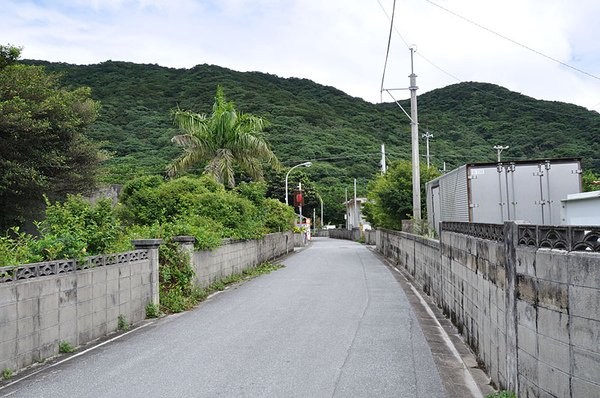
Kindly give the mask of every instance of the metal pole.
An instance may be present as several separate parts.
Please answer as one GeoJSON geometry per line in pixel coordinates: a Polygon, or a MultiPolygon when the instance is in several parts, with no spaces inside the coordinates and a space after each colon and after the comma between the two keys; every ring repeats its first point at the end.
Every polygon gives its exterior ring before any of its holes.
{"type": "MultiPolygon", "coordinates": [[[[299,207],[300,223],[303,224],[302,209],[302,205],[300,202],[299,207]]],[[[301,187],[301,181],[299,184],[299,189],[301,193],[302,188],[301,187]]]]}
{"type": "Polygon", "coordinates": [[[416,222],[421,220],[420,178],[420,170],[418,124],[417,97],[416,93],[418,88],[416,84],[416,76],[414,73],[413,59],[416,48],[414,46],[410,48],[411,54],[411,66],[410,85],[409,89],[411,94],[411,127],[412,149],[412,170],[413,200],[413,218],[416,222]]]}
{"type": "Polygon", "coordinates": [[[348,207],[349,209],[348,202],[348,190],[349,189],[345,188],[345,198],[346,216],[346,229],[349,229],[349,220],[348,207]]]}
{"type": "Polygon", "coordinates": [[[320,201],[321,219],[321,229],[323,229],[324,222],[323,219],[323,202],[322,198],[320,194],[317,194],[320,201]]]}
{"type": "Polygon", "coordinates": [[[429,140],[431,138],[433,138],[433,134],[431,134],[428,132],[427,132],[421,136],[424,138],[426,138],[426,155],[427,167],[429,170],[430,166],[430,159],[429,140]]]}
{"type": "Polygon", "coordinates": [[[387,170],[385,152],[385,145],[383,144],[381,144],[381,153],[382,157],[381,162],[381,174],[384,175],[386,174],[387,170]]]}
{"type": "Polygon", "coordinates": [[[360,219],[358,214],[357,199],[357,188],[356,177],[354,180],[354,217],[356,224],[352,227],[357,226],[358,226],[360,222],[360,219]]]}
{"type": "Polygon", "coordinates": [[[293,169],[294,169],[301,166],[308,167],[312,166],[312,162],[305,162],[294,166],[286,173],[285,182],[285,201],[286,205],[289,205],[288,196],[288,179],[289,175],[293,169]]]}
{"type": "Polygon", "coordinates": [[[500,163],[501,159],[501,152],[506,149],[509,149],[509,146],[505,146],[497,145],[493,147],[497,152],[497,162],[500,163]]]}

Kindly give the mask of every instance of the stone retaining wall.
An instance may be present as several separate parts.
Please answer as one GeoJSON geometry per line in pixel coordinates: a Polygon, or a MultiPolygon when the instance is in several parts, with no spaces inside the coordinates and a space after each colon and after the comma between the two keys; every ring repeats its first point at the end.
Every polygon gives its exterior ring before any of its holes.
{"type": "Polygon", "coordinates": [[[407,271],[422,290],[431,295],[436,303],[453,322],[485,366],[495,386],[518,391],[518,397],[600,397],[600,259],[597,227],[561,230],[557,227],[518,226],[513,223],[501,225],[454,224],[447,223],[442,233],[440,242],[401,232],[377,230],[377,250],[407,271]],[[558,250],[551,247],[560,247],[568,250],[558,250]]]}

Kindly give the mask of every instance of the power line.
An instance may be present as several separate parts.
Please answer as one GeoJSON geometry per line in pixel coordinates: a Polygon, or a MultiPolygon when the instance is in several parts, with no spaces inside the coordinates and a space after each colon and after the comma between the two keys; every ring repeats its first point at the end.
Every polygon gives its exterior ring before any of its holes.
{"type": "MultiPolygon", "coordinates": [[[[380,102],[383,102],[382,96],[385,76],[391,42],[392,33],[394,25],[394,18],[395,12],[396,0],[394,0],[393,5],[392,11],[392,15],[390,19],[390,27],[387,46],[385,59],[384,66],[381,83],[380,94],[380,102]]],[[[379,4],[382,8],[383,10],[383,7],[379,0],[377,0],[379,4]]]]}
{"type": "MultiPolygon", "coordinates": [[[[544,112],[561,116],[566,116],[562,113],[537,106],[524,103],[520,101],[498,95],[494,93],[481,89],[475,85],[470,86],[477,91],[496,98],[531,109],[542,111],[544,112]]],[[[469,83],[444,69],[422,54],[422,50],[415,54],[420,57],[436,69],[460,83],[469,83]]],[[[394,30],[408,48],[411,47],[394,24],[394,30]]],[[[588,116],[571,115],[568,117],[584,120],[589,120],[588,116]]],[[[379,0],[377,0],[385,15],[390,19],[391,19],[389,15],[379,0]]]]}
{"type": "Polygon", "coordinates": [[[437,7],[473,25],[497,36],[514,44],[526,49],[561,65],[569,68],[583,74],[595,79],[600,80],[600,77],[587,72],[583,70],[561,61],[555,58],[506,36],[493,30],[457,13],[434,2],[430,0],[423,0],[437,7]]]}

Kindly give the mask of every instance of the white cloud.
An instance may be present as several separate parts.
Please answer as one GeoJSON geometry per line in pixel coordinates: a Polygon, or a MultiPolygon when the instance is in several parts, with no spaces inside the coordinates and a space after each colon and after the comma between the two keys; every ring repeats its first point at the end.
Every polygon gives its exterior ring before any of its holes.
{"type": "MultiPolygon", "coordinates": [[[[287,77],[293,76],[312,79],[374,102],[379,100],[379,89],[389,25],[389,21],[375,0],[178,0],[69,0],[40,2],[7,0],[0,16],[0,36],[7,42],[25,46],[24,57],[76,63],[96,63],[109,59],[158,64],[175,67],[191,67],[200,63],[209,63],[244,71],[257,70],[287,77]]],[[[600,81],[567,68],[476,27],[422,0],[398,0],[396,14],[396,26],[409,43],[416,43],[419,52],[440,67],[463,80],[492,82],[537,98],[571,102],[600,110],[600,81]]],[[[600,4],[593,0],[506,0],[502,2],[484,2],[477,0],[431,0],[464,16],[552,57],[596,75],[600,73],[600,28],[594,19],[600,14],[600,4]]],[[[394,32],[385,86],[403,87],[408,85],[409,51],[394,32]]],[[[457,82],[417,56],[415,64],[420,93],[457,82]]],[[[391,12],[392,0],[379,0],[391,12]]]]}

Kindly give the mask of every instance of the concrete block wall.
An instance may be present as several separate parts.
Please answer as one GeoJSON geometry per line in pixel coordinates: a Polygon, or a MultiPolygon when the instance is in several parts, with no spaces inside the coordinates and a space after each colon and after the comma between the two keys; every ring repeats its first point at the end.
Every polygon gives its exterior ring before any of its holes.
{"type": "Polygon", "coordinates": [[[500,244],[453,233],[445,233],[442,242],[398,231],[378,230],[377,250],[411,275],[416,285],[433,298],[436,303],[453,322],[486,367],[490,376],[496,385],[505,385],[505,362],[500,359],[505,357],[504,306],[504,287],[496,285],[497,269],[502,267],[498,262],[497,252],[502,249],[500,244]]]}
{"type": "Polygon", "coordinates": [[[500,242],[493,241],[456,233],[444,231],[440,241],[442,280],[442,297],[436,301],[457,327],[459,331],[484,365],[495,386],[506,386],[507,369],[506,358],[505,270],[504,259],[504,245],[500,242]]]}
{"type": "Polygon", "coordinates": [[[152,265],[145,249],[134,252],[94,257],[90,268],[77,270],[77,263],[72,260],[33,264],[16,267],[4,267],[0,272],[12,273],[22,269],[36,270],[26,279],[3,280],[0,284],[0,370],[7,368],[18,370],[39,361],[58,354],[60,341],[66,341],[75,346],[89,342],[117,330],[119,315],[123,315],[129,323],[136,323],[145,319],[145,307],[152,299],[152,265]],[[72,270],[62,270],[65,264],[72,270]],[[44,273],[53,274],[44,276],[37,276],[44,273]]]}
{"type": "Polygon", "coordinates": [[[201,286],[207,286],[214,282],[233,274],[238,274],[249,268],[294,251],[294,237],[292,231],[267,234],[263,239],[243,241],[224,241],[223,245],[213,250],[208,251],[195,251],[192,256],[192,261],[196,274],[196,283],[201,286]]]}
{"type": "Polygon", "coordinates": [[[505,240],[481,238],[462,233],[444,231],[439,242],[402,232],[377,230],[377,250],[412,275],[416,284],[433,297],[437,304],[454,323],[476,354],[497,387],[516,390],[519,397],[600,397],[600,254],[596,253],[545,249],[510,243],[516,225],[511,223],[504,226],[505,240]]]}
{"type": "Polygon", "coordinates": [[[517,312],[519,391],[521,397],[553,396],[558,397],[600,397],[600,255],[592,253],[518,247],[516,251],[517,265],[517,312]]]}
{"type": "Polygon", "coordinates": [[[358,228],[354,228],[350,230],[346,229],[338,229],[330,230],[329,233],[329,237],[332,238],[337,239],[341,239],[357,241],[360,239],[361,235],[360,229],[358,228]]]}

